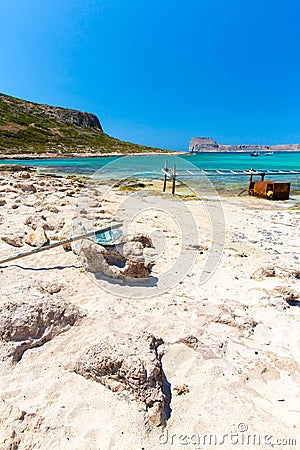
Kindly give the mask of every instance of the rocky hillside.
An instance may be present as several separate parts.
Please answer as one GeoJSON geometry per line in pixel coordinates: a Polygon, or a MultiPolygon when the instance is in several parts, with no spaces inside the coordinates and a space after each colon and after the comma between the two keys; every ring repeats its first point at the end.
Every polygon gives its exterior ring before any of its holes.
{"type": "Polygon", "coordinates": [[[285,144],[269,146],[265,145],[225,145],[219,144],[211,138],[201,137],[196,137],[191,139],[189,147],[189,151],[193,153],[196,152],[214,152],[218,151],[233,152],[244,152],[257,150],[258,151],[272,150],[273,151],[300,151],[300,144],[285,144]]]}
{"type": "Polygon", "coordinates": [[[104,133],[100,121],[95,115],[85,112],[29,102],[0,93],[0,155],[29,154],[38,154],[49,153],[62,155],[74,153],[128,153],[160,151],[158,149],[134,144],[116,139],[104,133]]]}

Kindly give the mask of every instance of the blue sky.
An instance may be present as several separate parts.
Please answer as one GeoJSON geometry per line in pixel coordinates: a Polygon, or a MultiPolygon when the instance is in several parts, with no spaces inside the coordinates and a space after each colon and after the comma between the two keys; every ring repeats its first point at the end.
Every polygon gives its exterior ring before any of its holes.
{"type": "Polygon", "coordinates": [[[0,52],[1,58],[0,91],[24,99],[97,113],[106,133],[124,140],[171,149],[187,149],[189,141],[193,136],[211,136],[221,143],[300,143],[300,2],[295,0],[72,0],[2,0],[0,22],[0,52]]]}

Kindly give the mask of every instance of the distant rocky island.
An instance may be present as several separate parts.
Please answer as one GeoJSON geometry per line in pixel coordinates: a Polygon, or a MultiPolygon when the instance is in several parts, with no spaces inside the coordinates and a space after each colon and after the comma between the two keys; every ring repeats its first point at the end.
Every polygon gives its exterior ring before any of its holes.
{"type": "Polygon", "coordinates": [[[260,151],[300,151],[300,144],[284,144],[268,146],[269,145],[227,145],[219,144],[211,138],[203,137],[195,137],[191,139],[189,146],[189,152],[193,153],[204,152],[217,152],[221,151],[226,152],[237,152],[260,151]]]}

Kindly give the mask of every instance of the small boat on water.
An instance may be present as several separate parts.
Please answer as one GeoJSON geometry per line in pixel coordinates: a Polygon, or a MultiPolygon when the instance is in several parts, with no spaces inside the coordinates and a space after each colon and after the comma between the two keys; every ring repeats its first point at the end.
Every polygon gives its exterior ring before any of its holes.
{"type": "Polygon", "coordinates": [[[255,151],[249,155],[252,157],[258,157],[260,154],[260,152],[256,151],[255,151]]]}
{"type": "Polygon", "coordinates": [[[268,151],[270,152],[266,152],[265,155],[266,156],[271,156],[275,153],[272,151],[268,151]]]}

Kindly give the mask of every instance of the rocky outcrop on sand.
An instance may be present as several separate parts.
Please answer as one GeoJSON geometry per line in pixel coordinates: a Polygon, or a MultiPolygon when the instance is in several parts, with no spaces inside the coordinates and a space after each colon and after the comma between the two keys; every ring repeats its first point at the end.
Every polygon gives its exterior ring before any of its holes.
{"type": "Polygon", "coordinates": [[[116,245],[100,245],[90,239],[84,239],[82,243],[79,254],[80,260],[85,270],[95,274],[103,274],[109,277],[118,278],[134,278],[145,279],[149,278],[150,272],[145,263],[144,249],[144,245],[146,246],[149,240],[144,243],[132,241],[116,245]]]}
{"type": "MultiPolygon", "coordinates": [[[[123,247],[123,255],[126,259],[126,263],[125,267],[121,271],[122,275],[132,278],[140,278],[144,279],[149,278],[149,268],[145,267],[144,246],[143,242],[137,242],[131,241],[133,242],[126,242],[123,247]]],[[[144,239],[145,245],[147,245],[147,243],[144,239]]]]}
{"type": "Polygon", "coordinates": [[[231,300],[232,301],[227,301],[223,304],[219,304],[216,310],[213,314],[209,313],[207,315],[207,324],[212,323],[221,324],[226,325],[233,329],[241,337],[248,337],[253,334],[254,330],[258,323],[254,318],[249,315],[247,306],[243,305],[231,300]]]}
{"type": "MultiPolygon", "coordinates": [[[[111,264],[107,261],[106,257],[109,252],[104,246],[98,244],[92,240],[84,239],[80,248],[79,258],[82,265],[84,269],[88,272],[95,274],[100,273],[113,278],[120,276],[120,270],[115,264],[111,264]]],[[[123,263],[123,259],[121,255],[118,256],[123,263]]],[[[113,262],[117,262],[114,259],[113,262]]]]}
{"type": "Polygon", "coordinates": [[[0,446],[1,450],[26,450],[36,448],[53,448],[54,441],[60,439],[67,439],[66,432],[68,431],[62,426],[58,426],[57,424],[53,427],[47,423],[46,419],[35,413],[30,413],[22,410],[17,407],[12,405],[1,399],[0,400],[0,446]],[[55,439],[53,439],[53,433],[55,433],[55,439]]]}
{"type": "Polygon", "coordinates": [[[18,183],[18,188],[20,189],[25,193],[31,193],[33,194],[37,192],[37,190],[34,184],[32,183],[18,183]]]}
{"type": "Polygon", "coordinates": [[[49,239],[45,232],[43,227],[40,225],[38,225],[35,230],[29,233],[26,237],[25,242],[31,246],[36,247],[41,247],[50,243],[49,239]]]}
{"type": "Polygon", "coordinates": [[[138,234],[133,237],[132,237],[131,241],[134,242],[140,242],[143,246],[144,248],[148,248],[153,247],[153,243],[151,238],[149,236],[141,234],[138,234]]]}
{"type": "Polygon", "coordinates": [[[160,358],[157,349],[163,342],[148,332],[145,332],[138,336],[126,335],[116,335],[112,334],[104,337],[95,344],[84,350],[83,354],[78,358],[74,371],[88,379],[92,379],[102,384],[114,392],[119,392],[126,391],[134,396],[135,399],[143,404],[145,408],[146,418],[146,422],[150,425],[154,425],[158,426],[164,424],[165,418],[165,404],[166,400],[163,388],[163,372],[160,358]]]}
{"type": "Polygon", "coordinates": [[[260,291],[264,292],[264,296],[261,303],[266,306],[270,306],[280,311],[285,310],[291,307],[296,306],[300,306],[300,293],[294,289],[287,286],[276,286],[271,289],[267,289],[261,288],[260,291]]]}
{"type": "Polygon", "coordinates": [[[14,247],[22,247],[24,244],[24,239],[26,234],[25,231],[21,230],[15,229],[10,228],[1,235],[1,239],[6,243],[14,247]]]}
{"type": "Polygon", "coordinates": [[[277,286],[269,293],[276,297],[280,297],[284,299],[289,305],[293,305],[295,303],[299,300],[300,296],[299,292],[286,286],[277,286]]]}
{"type": "Polygon", "coordinates": [[[54,298],[49,292],[55,293],[60,290],[58,286],[53,287],[41,284],[39,289],[40,295],[30,295],[30,289],[23,289],[23,294],[27,293],[27,300],[18,298],[15,300],[5,301],[0,304],[0,356],[2,360],[9,359],[13,362],[18,362],[22,357],[25,351],[32,348],[41,346],[55,336],[67,330],[86,315],[74,305],[65,301],[61,298],[54,298]],[[43,295],[41,295],[42,289],[44,289],[43,295]]]}
{"type": "Polygon", "coordinates": [[[260,281],[267,277],[275,277],[276,275],[275,268],[273,267],[263,267],[256,270],[251,277],[251,278],[255,280],[260,281]]]}
{"type": "Polygon", "coordinates": [[[300,273],[299,269],[286,267],[282,267],[266,266],[267,267],[262,267],[258,269],[252,274],[251,279],[253,279],[257,281],[261,281],[266,278],[273,277],[277,277],[285,279],[289,278],[296,279],[300,279],[300,273]]]}
{"type": "Polygon", "coordinates": [[[51,295],[61,292],[64,286],[62,283],[58,282],[49,282],[45,281],[41,282],[37,281],[31,283],[31,287],[34,287],[39,291],[43,293],[47,293],[51,295]]]}
{"type": "Polygon", "coordinates": [[[216,359],[223,358],[226,352],[226,342],[220,340],[208,335],[207,333],[203,333],[198,337],[194,335],[189,335],[179,339],[176,343],[182,343],[195,350],[198,352],[200,352],[204,359],[216,359]]]}

